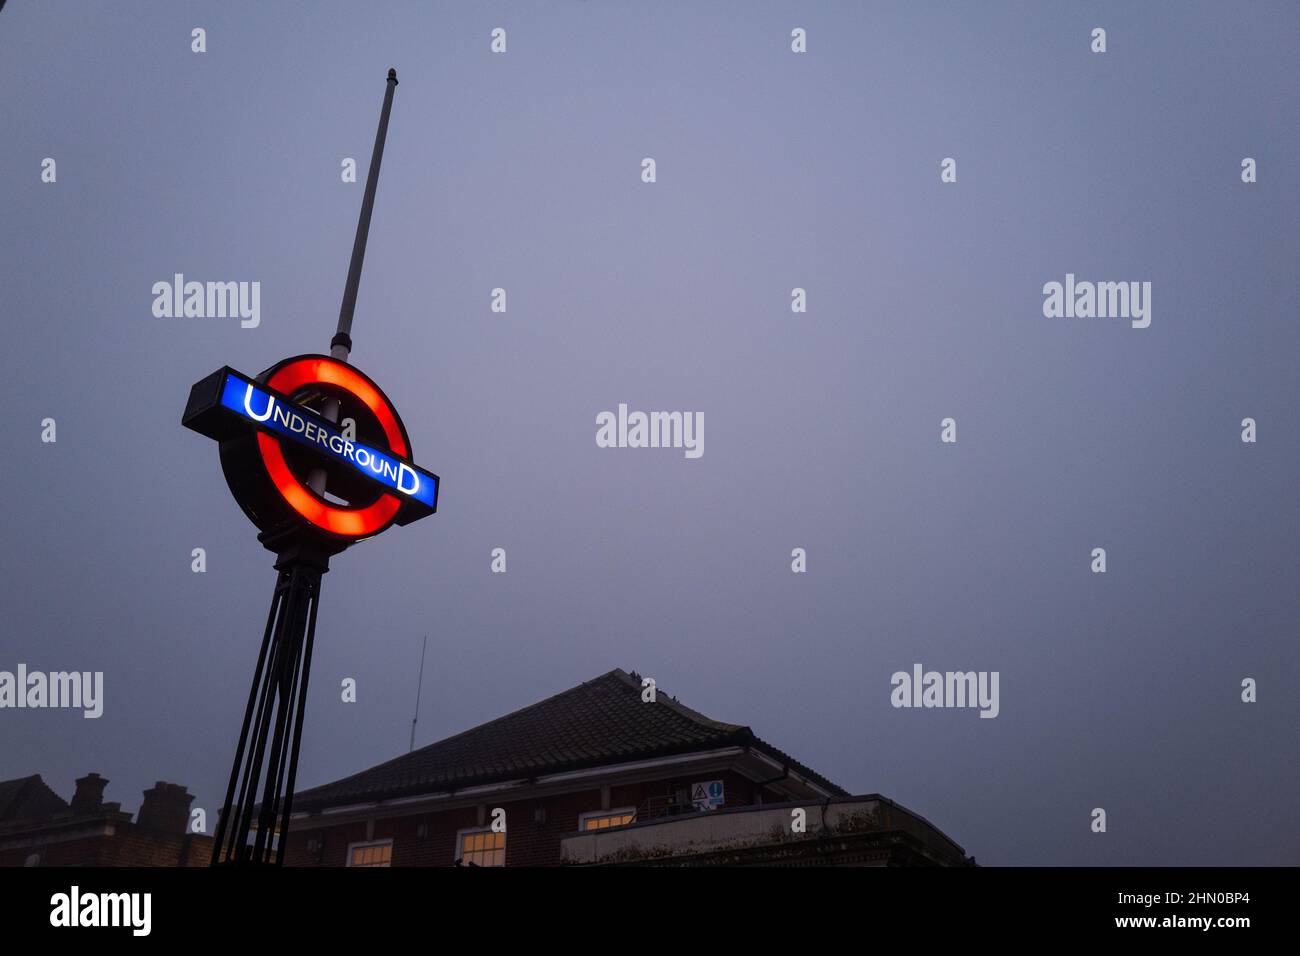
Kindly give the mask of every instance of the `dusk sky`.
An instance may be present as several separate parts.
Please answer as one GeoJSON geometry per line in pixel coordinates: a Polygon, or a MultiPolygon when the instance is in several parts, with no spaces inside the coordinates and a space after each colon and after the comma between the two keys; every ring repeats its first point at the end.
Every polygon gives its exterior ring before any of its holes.
{"type": "Polygon", "coordinates": [[[388,68],[400,74],[353,330],[352,363],[382,384],[406,421],[416,462],[442,477],[439,513],[339,554],[323,582],[298,789],[329,782],[407,751],[423,635],[429,639],[416,746],[447,737],[621,666],[712,718],[741,724],[853,793],[880,793],[924,816],[985,865],[1296,864],[1300,859],[1300,381],[1298,5],[1276,3],[536,2],[94,4],[13,0],[0,13],[0,367],[3,372],[0,669],[103,671],[105,712],[0,709],[0,780],[38,773],[63,797],[92,769],[129,811],[157,779],[185,784],[216,825],[274,581],[273,561],[226,488],[214,443],[179,425],[191,384],[226,364],[252,375],[295,353],[329,352],[388,68]],[[596,415],[619,407],[702,413],[705,453],[596,446],[596,415]],[[999,672],[1000,712],[891,707],[891,674],[924,669],[999,672]],[[155,318],[151,288],[181,272],[187,280],[260,282],[260,325],[229,318],[155,318]],[[1043,286],[1077,280],[1151,283],[1149,328],[1118,318],[1046,318],[1043,286]],[[508,573],[490,572],[491,549],[507,550],[508,573]],[[807,30],[807,54],[791,52],[793,28],[807,30]],[[792,549],[806,549],[807,573],[791,573],[792,549]],[[493,28],[507,30],[507,53],[490,51],[493,28]],[[1095,807],[1107,810],[1107,833],[1090,832],[1095,807]],[[1091,52],[1093,28],[1106,28],[1107,52],[1091,52]],[[952,417],[958,441],[940,442],[940,421],[952,417]],[[507,290],[507,312],[490,310],[493,288],[507,290]],[[791,312],[793,288],[806,289],[807,312],[791,312]],[[357,160],[358,182],[340,181],[346,157],[357,160]],[[1258,702],[1242,702],[1243,679],[1257,680],[1258,702]],[[1093,548],[1106,549],[1106,573],[1091,572],[1093,548]]]}

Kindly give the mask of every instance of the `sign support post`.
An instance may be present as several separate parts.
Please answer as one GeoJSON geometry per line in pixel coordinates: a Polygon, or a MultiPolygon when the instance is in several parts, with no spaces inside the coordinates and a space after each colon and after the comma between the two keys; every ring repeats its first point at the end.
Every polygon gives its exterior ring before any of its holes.
{"type": "Polygon", "coordinates": [[[313,646],[321,577],[326,568],[300,559],[290,559],[279,571],[223,809],[214,841],[213,864],[270,863],[283,864],[297,768],[313,646]],[[264,759],[266,763],[260,810],[255,827],[253,817],[264,759]],[[267,750],[275,710],[274,735],[267,750]],[[248,842],[252,829],[257,833],[251,847],[248,842]],[[232,804],[238,783],[238,801],[232,804]],[[279,840],[270,837],[278,831],[279,840]]]}

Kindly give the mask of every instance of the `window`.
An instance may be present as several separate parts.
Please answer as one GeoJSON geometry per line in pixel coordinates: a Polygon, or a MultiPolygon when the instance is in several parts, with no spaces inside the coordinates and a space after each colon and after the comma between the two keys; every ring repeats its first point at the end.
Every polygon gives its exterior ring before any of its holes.
{"type": "MultiPolygon", "coordinates": [[[[270,847],[264,847],[263,853],[268,853],[273,861],[277,853],[279,844],[279,829],[277,825],[272,831],[268,842],[270,847]]],[[[249,856],[251,859],[255,850],[258,831],[254,826],[248,833],[247,848],[249,856]]]]}
{"type": "Polygon", "coordinates": [[[350,844],[348,850],[347,867],[391,867],[391,861],[393,841],[389,840],[350,844]]]}
{"type": "Polygon", "coordinates": [[[623,826],[636,821],[636,807],[627,807],[622,809],[597,811],[581,814],[579,821],[579,831],[587,831],[623,826]]]}
{"type": "Polygon", "coordinates": [[[494,832],[489,828],[458,831],[456,858],[465,866],[472,865],[483,867],[495,867],[504,866],[506,839],[505,832],[494,832]]]}

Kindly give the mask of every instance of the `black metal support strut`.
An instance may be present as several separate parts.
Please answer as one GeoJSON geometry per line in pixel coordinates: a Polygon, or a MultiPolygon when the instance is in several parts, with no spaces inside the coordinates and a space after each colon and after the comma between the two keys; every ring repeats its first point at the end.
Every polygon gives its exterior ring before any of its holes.
{"type": "Polygon", "coordinates": [[[212,864],[283,864],[296,777],[322,574],[328,570],[327,562],[305,560],[300,555],[277,562],[278,575],[223,807],[214,840],[212,864]]]}

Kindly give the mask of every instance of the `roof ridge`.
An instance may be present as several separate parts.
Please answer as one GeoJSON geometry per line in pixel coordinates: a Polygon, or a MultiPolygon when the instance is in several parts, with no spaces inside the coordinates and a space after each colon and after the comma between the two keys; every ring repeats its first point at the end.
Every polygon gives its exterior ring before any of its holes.
{"type": "Polygon", "coordinates": [[[440,739],[362,770],[354,774],[302,792],[299,796],[303,796],[322,787],[345,783],[374,771],[389,767],[432,748],[448,744],[470,734],[479,732],[508,719],[539,707],[578,691],[585,687],[613,676],[631,682],[630,675],[618,668],[614,669],[580,683],[543,699],[487,721],[470,727],[458,733],[440,739]]]}
{"type": "MultiPolygon", "coordinates": [[[[665,692],[661,701],[656,693],[656,703],[662,703],[682,716],[696,723],[709,728],[733,733],[739,731],[744,731],[753,734],[752,729],[746,725],[740,725],[713,719],[689,707],[665,692]]],[[[643,685],[637,683],[628,673],[616,668],[611,674],[619,676],[625,683],[639,691],[643,690],[643,685]]],[[[660,690],[656,683],[656,691],[660,690]]],[[[601,677],[611,676],[607,674],[601,677]]]]}
{"type": "Polygon", "coordinates": [[[10,811],[25,798],[44,799],[46,803],[56,803],[65,809],[69,806],[68,802],[47,784],[39,772],[27,776],[0,781],[0,818],[6,818],[10,811]],[[49,796],[43,798],[42,793],[49,796]]]}
{"type": "Polygon", "coordinates": [[[4,780],[0,780],[0,786],[6,784],[27,782],[35,779],[39,780],[42,776],[38,773],[35,773],[20,777],[12,778],[4,780]]]}
{"type": "MultiPolygon", "coordinates": [[[[689,707],[666,693],[662,702],[656,697],[656,702],[666,705],[682,716],[702,726],[742,737],[750,743],[765,750],[774,758],[780,759],[787,767],[792,766],[835,791],[847,796],[848,791],[796,760],[787,753],[757,735],[750,726],[734,724],[715,720],[689,707]]],[[[640,686],[627,673],[617,670],[617,674],[623,678],[632,686],[640,690],[640,686]]]]}

